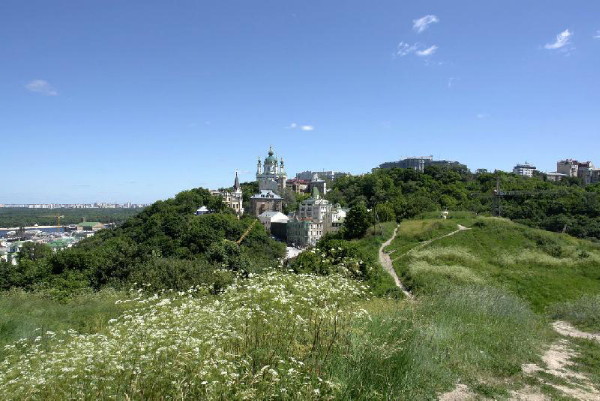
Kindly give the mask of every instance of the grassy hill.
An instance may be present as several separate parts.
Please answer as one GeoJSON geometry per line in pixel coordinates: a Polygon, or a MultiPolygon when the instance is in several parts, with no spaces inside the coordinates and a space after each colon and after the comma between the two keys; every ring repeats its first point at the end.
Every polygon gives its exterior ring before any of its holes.
{"type": "Polygon", "coordinates": [[[552,304],[578,299],[586,294],[600,294],[600,244],[574,238],[568,235],[549,232],[514,223],[506,219],[472,216],[465,214],[459,217],[446,220],[434,219],[425,219],[405,221],[400,225],[398,237],[388,249],[391,253],[395,268],[408,287],[419,295],[444,290],[449,286],[476,285],[487,285],[507,290],[527,302],[537,312],[543,312],[552,304]],[[457,229],[458,224],[471,228],[446,237],[439,238],[457,229]],[[436,239],[423,247],[422,241],[436,239]]]}
{"type": "MultiPolygon", "coordinates": [[[[197,286],[188,291],[128,294],[120,311],[101,302],[89,313],[111,321],[93,325],[74,319],[71,327],[82,332],[60,332],[66,325],[7,347],[0,365],[0,398],[5,399],[66,399],[87,397],[97,399],[119,398],[140,399],[347,399],[370,400],[405,399],[435,399],[451,391],[464,391],[458,395],[510,400],[527,395],[563,400],[592,398],[588,383],[600,382],[600,344],[592,340],[561,337],[550,326],[557,317],[589,330],[600,330],[600,247],[594,243],[526,227],[507,220],[457,213],[446,221],[434,217],[402,221],[396,239],[387,247],[399,276],[415,296],[415,300],[404,299],[393,287],[393,282],[377,264],[377,249],[393,233],[394,222],[371,228],[363,239],[348,241],[329,239],[305,255],[304,262],[235,279],[222,293],[211,292],[209,287],[197,286]],[[558,377],[548,370],[546,352],[564,350],[569,370],[580,376],[558,377]],[[459,224],[471,229],[456,231],[459,224]],[[528,372],[522,366],[539,367],[528,372]]],[[[18,312],[20,302],[11,302],[13,321],[18,312]]],[[[67,304],[55,312],[58,318],[71,306],[67,304]]],[[[106,295],[113,305],[115,292],[106,295]]],[[[81,303],[73,302],[72,307],[81,310],[81,303]]]]}

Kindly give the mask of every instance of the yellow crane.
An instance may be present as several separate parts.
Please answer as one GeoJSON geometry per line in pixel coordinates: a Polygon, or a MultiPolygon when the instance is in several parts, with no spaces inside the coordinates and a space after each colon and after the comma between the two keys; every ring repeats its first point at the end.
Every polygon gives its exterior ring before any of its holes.
{"type": "Polygon", "coordinates": [[[250,232],[255,224],[259,221],[258,220],[254,220],[242,235],[236,242],[237,245],[239,245],[250,232]]]}

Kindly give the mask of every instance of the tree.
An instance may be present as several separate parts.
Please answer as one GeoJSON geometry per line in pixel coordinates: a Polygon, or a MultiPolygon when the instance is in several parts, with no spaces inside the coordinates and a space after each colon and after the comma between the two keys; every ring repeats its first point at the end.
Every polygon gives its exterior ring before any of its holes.
{"type": "Polygon", "coordinates": [[[348,239],[361,238],[366,232],[370,224],[369,214],[365,204],[361,202],[354,205],[350,210],[345,220],[344,227],[344,237],[348,239]]]}
{"type": "Polygon", "coordinates": [[[48,245],[41,243],[25,242],[20,249],[18,257],[19,261],[28,260],[32,261],[36,261],[47,257],[52,255],[52,250],[48,245]]]}

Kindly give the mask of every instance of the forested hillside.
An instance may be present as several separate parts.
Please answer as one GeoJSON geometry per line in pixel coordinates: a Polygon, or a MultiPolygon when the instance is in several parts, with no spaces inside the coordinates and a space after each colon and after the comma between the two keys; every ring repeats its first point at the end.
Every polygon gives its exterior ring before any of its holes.
{"type": "Polygon", "coordinates": [[[64,208],[48,209],[12,208],[0,208],[0,227],[8,228],[34,226],[36,223],[40,226],[52,225],[56,225],[60,215],[60,223],[64,225],[75,224],[84,221],[96,221],[104,223],[113,223],[120,224],[129,218],[139,213],[143,209],[136,209],[118,208],[112,209],[108,208],[104,209],[100,208],[88,209],[68,209],[64,208]]]}
{"type": "Polygon", "coordinates": [[[83,288],[98,289],[107,285],[119,288],[135,282],[143,283],[152,288],[186,289],[193,285],[202,284],[210,285],[217,289],[232,281],[234,275],[260,271],[266,267],[275,265],[284,252],[284,245],[271,239],[260,224],[254,225],[240,246],[235,243],[255,220],[249,218],[238,220],[236,216],[222,204],[220,198],[214,197],[205,189],[194,189],[181,192],[172,199],[155,203],[117,228],[102,230],[92,237],[84,240],[72,248],[40,259],[22,257],[17,267],[4,263],[0,264],[0,286],[4,289],[15,287],[28,288],[51,288],[67,292],[83,288]],[[216,213],[200,216],[193,215],[198,207],[204,205],[216,213]]]}
{"type": "Polygon", "coordinates": [[[580,180],[574,178],[555,183],[546,181],[543,175],[528,178],[502,172],[477,174],[473,174],[465,170],[428,166],[423,174],[411,169],[380,169],[368,174],[357,176],[347,176],[336,180],[331,191],[326,195],[329,200],[346,206],[362,202],[375,210],[380,221],[400,220],[414,217],[424,212],[446,209],[453,211],[460,210],[470,211],[481,214],[496,215],[499,209],[501,216],[532,226],[558,232],[565,232],[577,237],[600,239],[600,184],[584,186],[580,180]],[[498,183],[504,196],[494,205],[494,192],[498,183]]]}

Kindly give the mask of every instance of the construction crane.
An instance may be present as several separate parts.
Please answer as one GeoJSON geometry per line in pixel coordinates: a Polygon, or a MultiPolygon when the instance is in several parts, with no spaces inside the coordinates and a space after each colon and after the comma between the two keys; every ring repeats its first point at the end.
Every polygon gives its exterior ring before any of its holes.
{"type": "Polygon", "coordinates": [[[56,219],[56,226],[59,227],[61,226],[61,219],[65,217],[64,215],[56,214],[54,215],[46,215],[41,217],[52,217],[56,219]]]}
{"type": "Polygon", "coordinates": [[[254,220],[250,225],[245,231],[242,235],[236,242],[237,245],[240,245],[241,243],[248,234],[249,234],[253,227],[258,221],[259,220],[254,220]]]}

